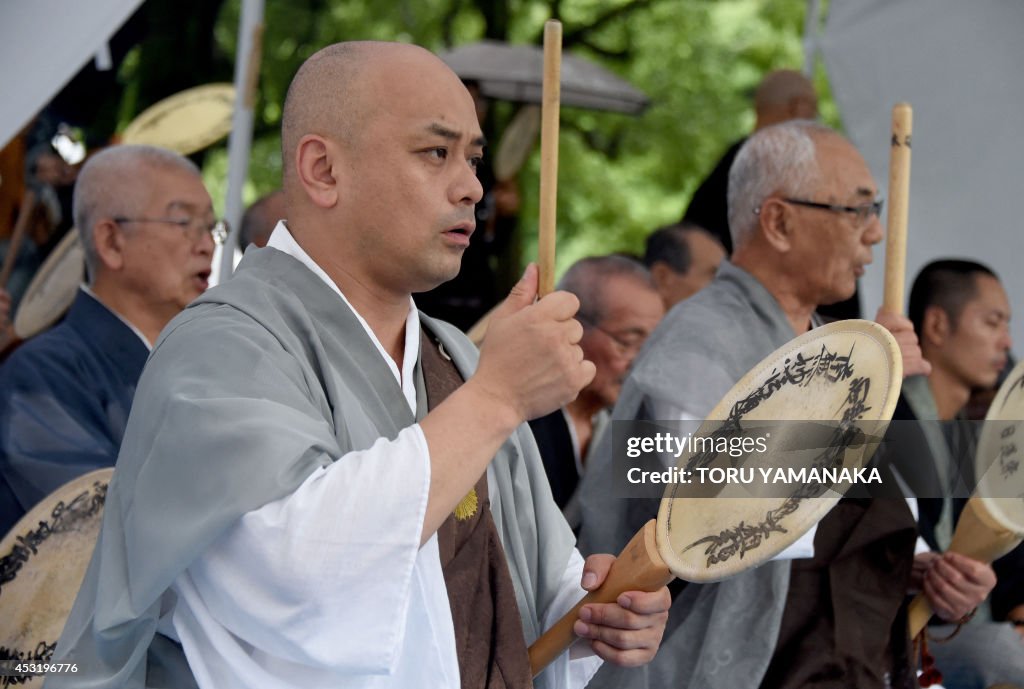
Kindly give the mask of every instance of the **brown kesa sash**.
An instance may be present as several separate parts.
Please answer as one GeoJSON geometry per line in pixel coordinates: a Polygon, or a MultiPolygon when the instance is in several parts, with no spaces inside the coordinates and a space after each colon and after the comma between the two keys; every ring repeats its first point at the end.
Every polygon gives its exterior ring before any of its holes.
{"type": "MultiPolygon", "coordinates": [[[[438,531],[440,555],[453,618],[462,689],[519,689],[532,686],[531,672],[513,585],[497,530],[490,511],[486,471],[475,485],[478,507],[472,515],[462,520],[451,514],[438,531]]],[[[439,350],[439,346],[425,332],[421,336],[421,365],[429,410],[440,404],[464,382],[451,360],[439,350]]]]}
{"type": "Polygon", "coordinates": [[[793,560],[787,602],[772,662],[761,685],[762,689],[878,689],[913,686],[904,603],[916,532],[912,516],[902,498],[859,499],[846,497],[818,524],[813,559],[793,560]]]}

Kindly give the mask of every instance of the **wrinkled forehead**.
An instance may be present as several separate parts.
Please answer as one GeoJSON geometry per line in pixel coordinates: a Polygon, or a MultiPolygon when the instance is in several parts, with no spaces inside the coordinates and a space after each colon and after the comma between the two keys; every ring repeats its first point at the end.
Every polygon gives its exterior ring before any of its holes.
{"type": "Polygon", "coordinates": [[[130,177],[131,183],[135,188],[139,198],[155,211],[168,212],[177,211],[188,214],[209,214],[212,210],[212,200],[204,185],[201,176],[183,168],[159,165],[145,165],[130,177]]]}
{"type": "Polygon", "coordinates": [[[834,200],[847,202],[870,201],[878,195],[879,189],[865,161],[857,149],[848,141],[839,135],[827,134],[818,134],[816,138],[817,160],[821,178],[821,188],[823,192],[831,195],[834,200]]]}

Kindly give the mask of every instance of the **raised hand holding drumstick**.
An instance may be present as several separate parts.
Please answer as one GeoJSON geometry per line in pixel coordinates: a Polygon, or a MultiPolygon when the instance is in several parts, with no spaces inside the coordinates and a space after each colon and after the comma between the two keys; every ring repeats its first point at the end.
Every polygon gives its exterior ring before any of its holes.
{"type": "Polygon", "coordinates": [[[931,365],[923,357],[912,323],[904,315],[904,292],[912,123],[912,110],[909,104],[901,103],[893,107],[890,161],[885,274],[883,303],[874,319],[895,337],[903,356],[904,376],[927,375],[931,372],[931,365]]]}
{"type": "MultiPolygon", "coordinates": [[[[596,603],[581,607],[573,630],[578,636],[591,639],[594,651],[605,660],[626,666],[641,665],[651,660],[660,644],[671,600],[667,588],[662,586],[653,592],[627,591],[612,602],[596,603]]],[[[538,249],[539,259],[539,293],[542,298],[554,290],[554,282],[560,83],[562,25],[557,20],[548,20],[544,29],[544,69],[541,126],[540,216],[538,249]]],[[[581,585],[589,592],[603,585],[615,558],[610,555],[594,555],[586,559],[581,585]]],[[[535,673],[542,669],[533,662],[535,673]]]]}
{"type": "MultiPolygon", "coordinates": [[[[909,104],[900,103],[893,107],[889,181],[889,206],[887,234],[884,297],[876,319],[896,337],[903,355],[905,375],[930,374],[932,366],[923,357],[913,326],[903,314],[912,127],[912,110],[909,104]]],[[[911,637],[918,637],[933,608],[946,620],[962,619],[988,595],[996,581],[991,567],[979,561],[954,552],[941,553],[923,553],[915,556],[911,585],[923,586],[923,591],[912,603],[909,614],[911,637]]],[[[928,686],[942,678],[932,666],[933,661],[923,645],[921,686],[928,686]]]]}

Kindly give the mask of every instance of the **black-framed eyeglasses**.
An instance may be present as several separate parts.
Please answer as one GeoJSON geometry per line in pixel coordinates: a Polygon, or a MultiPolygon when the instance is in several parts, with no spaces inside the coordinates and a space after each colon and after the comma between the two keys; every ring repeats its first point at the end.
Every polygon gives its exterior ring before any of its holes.
{"type": "Polygon", "coordinates": [[[646,337],[638,333],[633,333],[634,336],[627,340],[623,337],[601,327],[587,317],[577,314],[576,319],[580,321],[585,327],[598,331],[610,339],[616,346],[621,355],[636,354],[641,349],[646,337]]]}
{"type": "Polygon", "coordinates": [[[879,218],[884,204],[884,200],[880,199],[864,204],[856,206],[849,206],[825,203],[793,198],[785,197],[780,200],[785,202],[806,207],[826,210],[837,213],[848,213],[853,215],[858,224],[866,224],[872,217],[879,218]]]}
{"type": "Polygon", "coordinates": [[[229,229],[226,220],[215,220],[211,221],[198,218],[151,218],[141,217],[133,218],[118,216],[113,218],[114,223],[152,223],[174,225],[178,227],[193,241],[199,241],[205,233],[210,235],[216,244],[223,245],[228,235],[229,229]]]}

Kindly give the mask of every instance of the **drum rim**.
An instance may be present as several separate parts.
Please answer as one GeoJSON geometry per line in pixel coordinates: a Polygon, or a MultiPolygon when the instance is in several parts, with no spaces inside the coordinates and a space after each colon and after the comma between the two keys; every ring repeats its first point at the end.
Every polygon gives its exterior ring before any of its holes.
{"type": "MultiPolygon", "coordinates": [[[[710,412],[695,435],[707,435],[729,417],[738,396],[738,391],[749,388],[752,382],[762,380],[779,366],[788,356],[826,338],[850,332],[873,339],[884,352],[888,384],[882,394],[882,403],[873,408],[870,415],[860,421],[890,421],[897,403],[903,375],[902,359],[897,342],[885,328],[871,321],[851,319],[834,322],[811,330],[789,341],[764,358],[735,383],[710,412]]],[[[685,564],[670,548],[669,530],[670,514],[677,501],[689,499],[674,497],[675,484],[668,484],[659,507],[657,529],[659,553],[676,575],[692,582],[708,583],[724,579],[766,562],[790,545],[828,513],[841,496],[835,493],[818,498],[812,509],[803,511],[804,518],[799,529],[790,528],[772,542],[765,540],[759,552],[752,555],[742,553],[743,565],[739,570],[705,567],[697,569],[685,564]]],[[[691,456],[680,456],[680,465],[691,456]]],[[[873,455],[865,450],[865,462],[873,455]]]]}
{"type": "Polygon", "coordinates": [[[85,275],[84,251],[79,233],[73,226],[60,241],[36,272],[25,291],[14,319],[13,326],[15,334],[22,339],[27,339],[46,330],[59,320],[67,311],[85,275]],[[62,299],[54,299],[49,304],[60,304],[66,302],[63,308],[56,311],[48,318],[40,318],[31,326],[25,323],[27,317],[25,309],[31,303],[30,299],[56,274],[77,268],[81,276],[72,291],[61,294],[62,299]],[[76,255],[76,250],[82,253],[76,255]]]}
{"type": "Polygon", "coordinates": [[[1024,428],[1024,360],[1018,362],[1006,377],[989,406],[978,440],[975,456],[975,470],[978,476],[978,488],[975,492],[991,518],[1010,531],[1024,538],[1024,524],[1007,515],[1002,506],[1002,500],[1007,499],[986,496],[980,488],[985,475],[992,467],[981,467],[981,459],[993,443],[998,444],[997,436],[1005,426],[1005,422],[1016,421],[1024,428]],[[1014,407],[1006,407],[1015,392],[1019,394],[1012,398],[1019,403],[1014,407]]]}
{"type": "Polygon", "coordinates": [[[69,481],[48,495],[24,515],[0,541],[0,601],[5,586],[16,579],[19,571],[39,552],[39,548],[50,536],[69,530],[82,520],[92,517],[105,506],[106,494],[114,471],[112,466],[92,471],[69,481]],[[85,499],[88,503],[84,510],[72,508],[75,502],[85,499]]]}
{"type": "Polygon", "coordinates": [[[163,146],[184,155],[188,155],[215,143],[230,133],[231,129],[236,95],[234,84],[227,82],[216,82],[186,89],[165,98],[150,106],[136,117],[121,133],[121,141],[125,144],[139,143],[163,146]],[[144,135],[155,124],[173,115],[176,111],[194,103],[203,102],[226,105],[224,116],[205,123],[204,130],[190,132],[186,137],[179,134],[172,140],[156,141],[144,135]]]}

